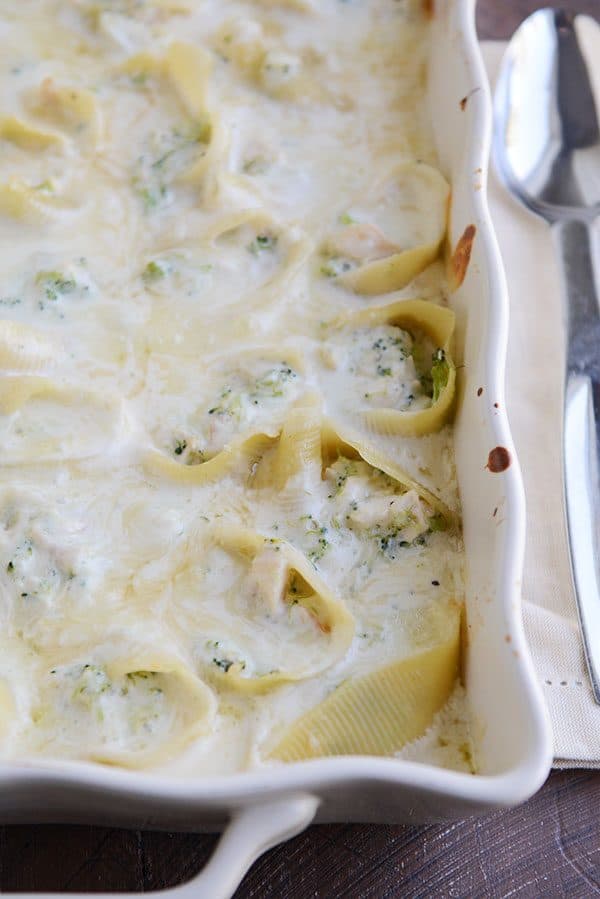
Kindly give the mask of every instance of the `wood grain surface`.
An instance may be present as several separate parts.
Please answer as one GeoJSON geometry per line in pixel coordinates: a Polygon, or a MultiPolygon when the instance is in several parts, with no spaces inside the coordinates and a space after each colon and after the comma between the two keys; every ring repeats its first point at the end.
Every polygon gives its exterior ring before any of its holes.
{"type": "MultiPolygon", "coordinates": [[[[587,899],[600,893],[600,773],[555,771],[538,795],[523,807],[449,825],[417,828],[363,825],[317,826],[263,856],[246,877],[235,899],[309,899],[371,899],[452,897],[468,899],[500,899],[568,896],[572,899],[587,899]]],[[[0,828],[0,890],[63,891],[135,890],[146,891],[175,885],[193,876],[207,860],[217,837],[46,825],[0,828]]],[[[529,12],[546,4],[533,0],[479,0],[478,25],[482,38],[506,38],[529,12]]],[[[600,0],[561,0],[563,8],[588,12],[600,19],[600,0]]]]}

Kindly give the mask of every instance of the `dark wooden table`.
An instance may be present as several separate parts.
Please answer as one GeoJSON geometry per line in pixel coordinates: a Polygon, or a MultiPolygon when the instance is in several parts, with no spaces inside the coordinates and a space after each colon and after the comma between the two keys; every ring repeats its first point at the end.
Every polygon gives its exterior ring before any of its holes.
{"type": "MultiPolygon", "coordinates": [[[[600,893],[600,772],[555,772],[538,795],[523,807],[445,826],[415,827],[346,825],[318,826],[262,857],[246,877],[235,899],[309,899],[361,899],[459,897],[466,899],[502,899],[510,897],[562,897],[585,899],[600,893]]],[[[86,827],[48,826],[0,827],[0,890],[80,890],[153,890],[174,885],[194,875],[206,861],[217,839],[211,836],[148,833],[86,827]]],[[[479,0],[478,24],[482,38],[506,38],[530,11],[547,4],[537,0],[479,0]]],[[[562,0],[562,7],[589,12],[600,18],[600,0],[562,0]]]]}

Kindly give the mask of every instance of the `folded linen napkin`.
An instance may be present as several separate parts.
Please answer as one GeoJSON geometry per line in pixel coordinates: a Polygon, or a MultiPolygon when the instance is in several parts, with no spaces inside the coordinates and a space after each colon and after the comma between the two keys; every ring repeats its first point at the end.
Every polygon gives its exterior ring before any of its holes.
{"type": "MultiPolygon", "coordinates": [[[[507,366],[507,406],[516,447],[523,473],[527,503],[527,539],[523,588],[525,628],[533,658],[547,702],[553,726],[555,768],[600,768],[600,706],[595,703],[587,672],[570,572],[561,490],[561,435],[565,346],[558,263],[549,226],[514,200],[500,183],[492,167],[489,186],[490,209],[505,266],[510,298],[510,324],[507,366]]],[[[494,84],[505,43],[483,42],[483,52],[490,80],[494,84]]]]}

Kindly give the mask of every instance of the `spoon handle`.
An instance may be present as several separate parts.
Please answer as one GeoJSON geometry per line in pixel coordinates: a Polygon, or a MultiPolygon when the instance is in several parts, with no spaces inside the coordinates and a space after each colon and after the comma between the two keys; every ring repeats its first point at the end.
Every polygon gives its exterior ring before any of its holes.
{"type": "Polygon", "coordinates": [[[593,260],[592,237],[589,225],[579,220],[560,221],[554,226],[563,266],[567,346],[563,449],[565,503],[572,575],[589,674],[596,702],[600,704],[600,501],[599,478],[600,424],[600,309],[593,260]]]}

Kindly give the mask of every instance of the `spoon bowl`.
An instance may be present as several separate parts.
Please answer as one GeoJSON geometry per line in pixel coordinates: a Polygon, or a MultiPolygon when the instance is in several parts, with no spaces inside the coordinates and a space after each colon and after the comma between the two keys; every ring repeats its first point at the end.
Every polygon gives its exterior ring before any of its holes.
{"type": "Polygon", "coordinates": [[[530,16],[515,33],[504,58],[495,93],[495,127],[494,156],[500,176],[507,185],[529,208],[553,222],[565,217],[591,220],[600,214],[600,84],[595,84],[591,60],[600,60],[600,27],[589,17],[552,9],[542,9],[530,16]]]}

